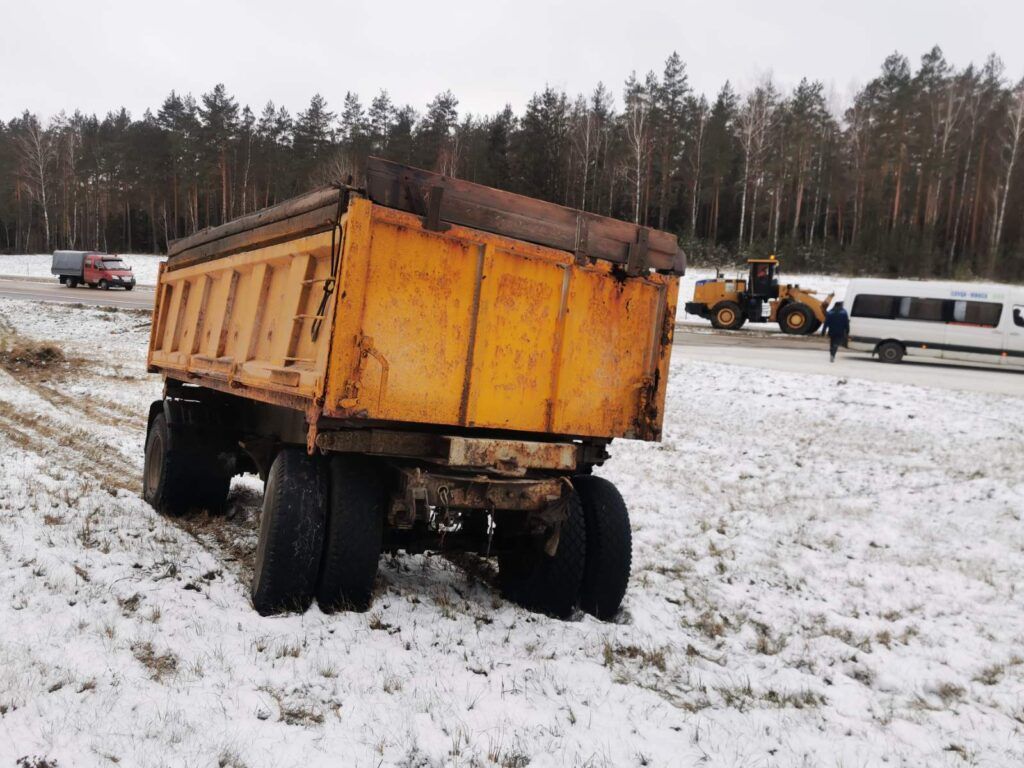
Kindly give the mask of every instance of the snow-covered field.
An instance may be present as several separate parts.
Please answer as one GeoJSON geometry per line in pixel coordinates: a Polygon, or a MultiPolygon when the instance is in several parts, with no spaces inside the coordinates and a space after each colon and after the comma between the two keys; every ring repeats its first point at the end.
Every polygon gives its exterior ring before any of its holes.
{"type": "Polygon", "coordinates": [[[0,766],[39,756],[62,766],[739,766],[1011,766],[1024,764],[1024,450],[1020,429],[1024,399],[688,361],[676,356],[662,444],[618,442],[601,473],[617,482],[631,506],[635,533],[633,578],[619,622],[556,621],[525,612],[499,598],[487,569],[464,572],[442,557],[404,556],[383,559],[375,606],[370,614],[258,617],[249,606],[246,587],[261,489],[252,478],[236,481],[229,518],[173,521],[158,517],[138,499],[145,412],[161,383],[144,372],[147,315],[0,301],[0,338],[57,339],[73,361],[47,371],[0,371],[0,766]]]}
{"type": "MultiPolygon", "coordinates": [[[[51,254],[28,254],[8,255],[0,254],[0,277],[19,277],[50,278],[56,281],[50,270],[52,258],[51,254]]],[[[156,285],[159,263],[167,257],[148,254],[118,254],[132,268],[138,285],[156,285]]]]}

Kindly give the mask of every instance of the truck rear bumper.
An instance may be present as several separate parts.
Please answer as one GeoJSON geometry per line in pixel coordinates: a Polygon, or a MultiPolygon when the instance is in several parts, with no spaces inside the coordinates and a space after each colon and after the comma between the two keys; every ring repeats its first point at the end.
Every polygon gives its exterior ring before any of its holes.
{"type": "Polygon", "coordinates": [[[317,435],[316,445],[321,451],[364,454],[398,458],[412,458],[447,467],[480,471],[509,476],[523,476],[528,470],[575,471],[580,461],[580,445],[569,442],[547,442],[455,436],[418,432],[405,432],[374,429],[364,430],[322,432],[317,435]]]}

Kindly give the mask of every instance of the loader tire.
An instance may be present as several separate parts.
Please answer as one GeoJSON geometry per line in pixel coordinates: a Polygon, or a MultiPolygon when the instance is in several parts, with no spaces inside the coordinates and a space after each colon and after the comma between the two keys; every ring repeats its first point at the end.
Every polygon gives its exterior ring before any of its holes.
{"type": "Polygon", "coordinates": [[[323,462],[298,448],[284,448],[276,457],[267,476],[251,592],[253,605],[258,613],[265,616],[291,611],[304,611],[311,605],[322,558],[327,502],[327,485],[323,462]]]}
{"type": "Polygon", "coordinates": [[[586,525],[586,554],[580,601],[582,610],[602,620],[612,619],[617,613],[626,592],[631,568],[631,530],[627,507],[616,486],[602,477],[581,475],[573,479],[573,485],[580,497],[586,525]]]}
{"type": "Polygon", "coordinates": [[[229,493],[231,476],[220,465],[215,454],[190,441],[186,432],[169,427],[164,413],[159,413],[154,419],[146,440],[143,477],[143,498],[158,512],[177,517],[193,510],[203,510],[215,514],[223,511],[229,493]]]}
{"type": "Polygon", "coordinates": [[[586,551],[586,525],[579,495],[574,490],[568,497],[567,519],[562,523],[556,553],[551,557],[545,552],[543,539],[532,539],[526,545],[499,553],[499,583],[506,598],[528,609],[562,619],[569,618],[578,605],[585,567],[586,551]]]}
{"type": "Polygon", "coordinates": [[[724,301],[715,305],[712,311],[711,320],[713,327],[719,329],[735,330],[740,328],[743,324],[745,319],[742,314],[740,307],[736,303],[729,301],[724,301]]]}
{"type": "Polygon", "coordinates": [[[327,614],[340,610],[366,611],[370,606],[383,541],[384,519],[388,491],[383,467],[367,457],[348,455],[334,455],[329,464],[329,497],[324,549],[316,595],[319,607],[327,614]]]}
{"type": "Polygon", "coordinates": [[[815,317],[811,309],[802,303],[791,303],[782,308],[779,313],[779,323],[781,330],[785,333],[793,335],[805,335],[811,332],[815,317]]]}

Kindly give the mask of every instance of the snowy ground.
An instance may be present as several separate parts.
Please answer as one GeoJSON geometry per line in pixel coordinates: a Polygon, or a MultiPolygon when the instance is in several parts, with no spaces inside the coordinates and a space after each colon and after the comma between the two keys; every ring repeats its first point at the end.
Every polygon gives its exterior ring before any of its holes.
{"type": "Polygon", "coordinates": [[[1024,762],[1024,595],[1018,585],[1024,566],[1024,443],[1019,432],[1024,398],[953,391],[699,362],[675,356],[663,444],[619,442],[601,473],[618,483],[633,511],[634,573],[619,622],[554,621],[519,610],[498,597],[486,569],[471,576],[439,557],[384,558],[373,612],[329,617],[317,611],[267,620],[251,612],[246,587],[261,489],[251,478],[236,482],[228,519],[176,522],[157,517],[138,499],[145,411],[161,384],[143,370],[147,315],[0,301],[0,337],[58,340],[73,361],[47,371],[0,371],[0,766],[38,755],[64,766],[380,766],[1011,766],[1024,762]]]}
{"type": "Polygon", "coordinates": [[[826,342],[800,344],[794,339],[791,347],[770,345],[765,337],[749,338],[749,331],[727,332],[710,332],[676,333],[683,345],[676,348],[676,355],[692,361],[724,363],[749,369],[744,375],[759,377],[761,368],[800,374],[823,374],[855,380],[868,380],[893,384],[921,385],[950,390],[1024,396],[1024,367],[917,358],[906,359],[899,365],[883,364],[870,353],[841,349],[834,364],[829,362],[828,348],[826,342]]]}
{"type": "MultiPolygon", "coordinates": [[[[52,258],[51,254],[30,254],[8,255],[0,254],[0,276],[19,277],[41,277],[50,278],[56,281],[50,270],[52,258]]],[[[148,254],[120,254],[120,257],[133,269],[138,285],[155,285],[157,278],[157,268],[159,263],[167,257],[148,254]]]]}

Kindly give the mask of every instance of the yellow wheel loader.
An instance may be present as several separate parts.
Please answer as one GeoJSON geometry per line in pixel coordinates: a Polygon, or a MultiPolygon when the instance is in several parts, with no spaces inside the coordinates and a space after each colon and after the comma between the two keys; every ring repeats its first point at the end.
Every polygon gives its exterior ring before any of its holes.
{"type": "Polygon", "coordinates": [[[834,294],[821,299],[814,291],[803,289],[798,285],[779,285],[777,273],[779,262],[773,255],[766,259],[756,258],[748,259],[749,275],[745,277],[725,278],[721,273],[714,279],[701,280],[696,283],[693,300],[685,305],[686,312],[710,320],[715,328],[733,330],[739,329],[746,323],[777,322],[783,332],[790,334],[810,334],[815,332],[825,320],[825,314],[834,294]]]}

